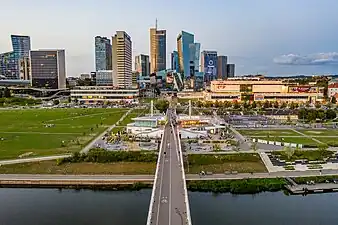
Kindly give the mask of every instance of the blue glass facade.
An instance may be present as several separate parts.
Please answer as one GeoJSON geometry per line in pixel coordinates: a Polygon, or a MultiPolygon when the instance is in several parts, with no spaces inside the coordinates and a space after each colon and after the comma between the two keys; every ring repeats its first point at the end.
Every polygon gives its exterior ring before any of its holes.
{"type": "Polygon", "coordinates": [[[10,75],[5,76],[9,79],[19,79],[20,75],[19,67],[19,63],[20,59],[22,59],[26,57],[29,57],[29,52],[31,49],[30,38],[29,36],[11,35],[11,38],[13,50],[13,54],[11,57],[13,58],[15,66],[9,65],[6,67],[11,67],[11,70],[10,75]]]}
{"type": "Polygon", "coordinates": [[[203,51],[201,55],[202,59],[201,60],[201,67],[204,73],[205,81],[208,83],[213,80],[216,80],[217,78],[217,71],[218,61],[217,52],[215,51],[203,51]]]}
{"type": "Polygon", "coordinates": [[[190,44],[193,44],[194,42],[194,35],[184,31],[183,31],[178,35],[177,40],[177,47],[179,62],[179,71],[182,75],[183,73],[185,78],[186,79],[190,78],[191,74],[190,73],[190,55],[191,57],[190,50],[190,44]]]}
{"type": "Polygon", "coordinates": [[[97,36],[96,38],[95,36],[95,65],[96,71],[107,70],[112,70],[112,48],[110,40],[108,38],[104,37],[97,36]]]}
{"type": "Polygon", "coordinates": [[[173,51],[171,54],[171,69],[174,70],[179,71],[179,60],[178,53],[177,51],[173,51]]]}
{"type": "Polygon", "coordinates": [[[6,79],[17,79],[17,65],[15,60],[15,56],[14,52],[8,52],[6,53],[0,54],[0,75],[2,75],[6,77],[6,79]]]}
{"type": "Polygon", "coordinates": [[[201,44],[199,43],[194,43],[195,47],[193,48],[195,48],[194,57],[195,73],[198,72],[199,72],[200,62],[200,52],[201,44]]]}
{"type": "Polygon", "coordinates": [[[166,68],[166,30],[157,30],[157,48],[158,52],[156,61],[157,65],[157,71],[165,70],[166,68]]]}

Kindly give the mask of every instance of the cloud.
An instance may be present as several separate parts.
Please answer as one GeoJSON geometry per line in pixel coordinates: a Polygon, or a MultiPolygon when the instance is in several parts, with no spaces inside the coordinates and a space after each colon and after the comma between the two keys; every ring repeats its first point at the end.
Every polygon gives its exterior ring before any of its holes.
{"type": "Polygon", "coordinates": [[[274,63],[282,65],[334,65],[338,64],[338,53],[336,52],[329,52],[327,53],[317,53],[303,56],[295,54],[282,55],[277,57],[273,59],[274,63]]]}

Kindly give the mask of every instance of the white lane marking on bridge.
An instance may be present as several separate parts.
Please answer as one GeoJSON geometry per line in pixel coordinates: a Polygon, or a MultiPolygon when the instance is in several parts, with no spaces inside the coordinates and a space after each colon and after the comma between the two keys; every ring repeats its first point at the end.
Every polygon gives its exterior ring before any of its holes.
{"type": "MultiPolygon", "coordinates": [[[[156,224],[158,225],[159,223],[159,216],[161,200],[159,199],[161,199],[162,191],[163,180],[164,166],[165,161],[163,157],[162,160],[162,166],[161,171],[162,169],[160,179],[161,179],[160,183],[159,192],[159,196],[157,210],[156,224]]],[[[163,139],[163,144],[164,146],[166,142],[165,141],[166,137],[164,135],[164,140],[163,139]]],[[[159,157],[162,157],[161,152],[160,153],[159,157]]],[[[157,179],[156,176],[155,179],[157,179]]],[[[163,132],[163,136],[164,134],[163,132]]],[[[160,166],[159,164],[158,166],[160,166]]]]}
{"type": "MultiPolygon", "coordinates": [[[[172,166],[172,162],[171,157],[172,152],[170,149],[169,151],[170,156],[169,161],[170,159],[169,164],[170,164],[169,171],[169,181],[170,185],[169,196],[169,225],[171,225],[171,209],[172,193],[172,168],[171,170],[172,166]]],[[[171,138],[169,138],[169,142],[171,142],[171,138]]]]}

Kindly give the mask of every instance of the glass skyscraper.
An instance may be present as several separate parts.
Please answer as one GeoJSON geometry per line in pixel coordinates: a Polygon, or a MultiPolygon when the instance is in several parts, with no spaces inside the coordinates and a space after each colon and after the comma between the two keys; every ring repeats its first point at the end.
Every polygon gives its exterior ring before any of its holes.
{"type": "Polygon", "coordinates": [[[150,67],[149,56],[147,55],[141,54],[135,57],[135,69],[139,74],[141,76],[149,76],[150,74],[150,67]]]}
{"type": "Polygon", "coordinates": [[[1,54],[0,55],[0,74],[5,76],[8,79],[18,79],[20,78],[20,74],[19,63],[23,58],[27,58],[29,56],[29,52],[31,48],[30,41],[30,36],[11,35],[11,38],[13,51],[1,54]]]}
{"type": "Polygon", "coordinates": [[[151,28],[150,31],[150,56],[151,64],[150,62],[151,69],[151,73],[153,73],[167,69],[166,68],[166,30],[157,30],[157,26],[156,28],[151,28]]]}
{"type": "Polygon", "coordinates": [[[2,75],[6,77],[6,79],[17,79],[16,72],[17,74],[17,67],[15,61],[15,56],[14,52],[8,52],[0,54],[0,75],[2,75]]]}
{"type": "Polygon", "coordinates": [[[215,51],[203,51],[201,54],[201,67],[204,73],[205,81],[208,83],[213,80],[216,80],[217,78],[217,73],[218,59],[217,52],[215,51]]]}
{"type": "Polygon", "coordinates": [[[178,53],[177,51],[173,51],[171,54],[171,68],[172,70],[176,70],[176,72],[179,72],[179,66],[178,53]]]}
{"type": "Polygon", "coordinates": [[[178,35],[177,40],[177,47],[178,55],[179,67],[179,71],[182,75],[183,73],[185,79],[190,78],[191,75],[190,70],[190,62],[191,54],[190,45],[194,43],[194,35],[184,31],[183,31],[178,35]]]}
{"type": "Polygon", "coordinates": [[[96,71],[107,70],[112,70],[112,46],[110,40],[106,37],[96,36],[95,39],[95,61],[96,71]]]}

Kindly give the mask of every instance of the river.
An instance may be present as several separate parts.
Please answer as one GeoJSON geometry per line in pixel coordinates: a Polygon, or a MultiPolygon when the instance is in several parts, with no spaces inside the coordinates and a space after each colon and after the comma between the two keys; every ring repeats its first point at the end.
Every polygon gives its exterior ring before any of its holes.
{"type": "MultiPolygon", "coordinates": [[[[43,189],[0,189],[0,225],[109,225],[145,225],[151,192],[151,190],[133,191],[104,191],[43,189]]],[[[338,224],[338,193],[331,193],[303,196],[285,196],[282,192],[270,193],[263,193],[256,195],[240,195],[203,193],[195,192],[189,194],[192,219],[194,225],[285,225],[325,225],[338,224]]]]}

